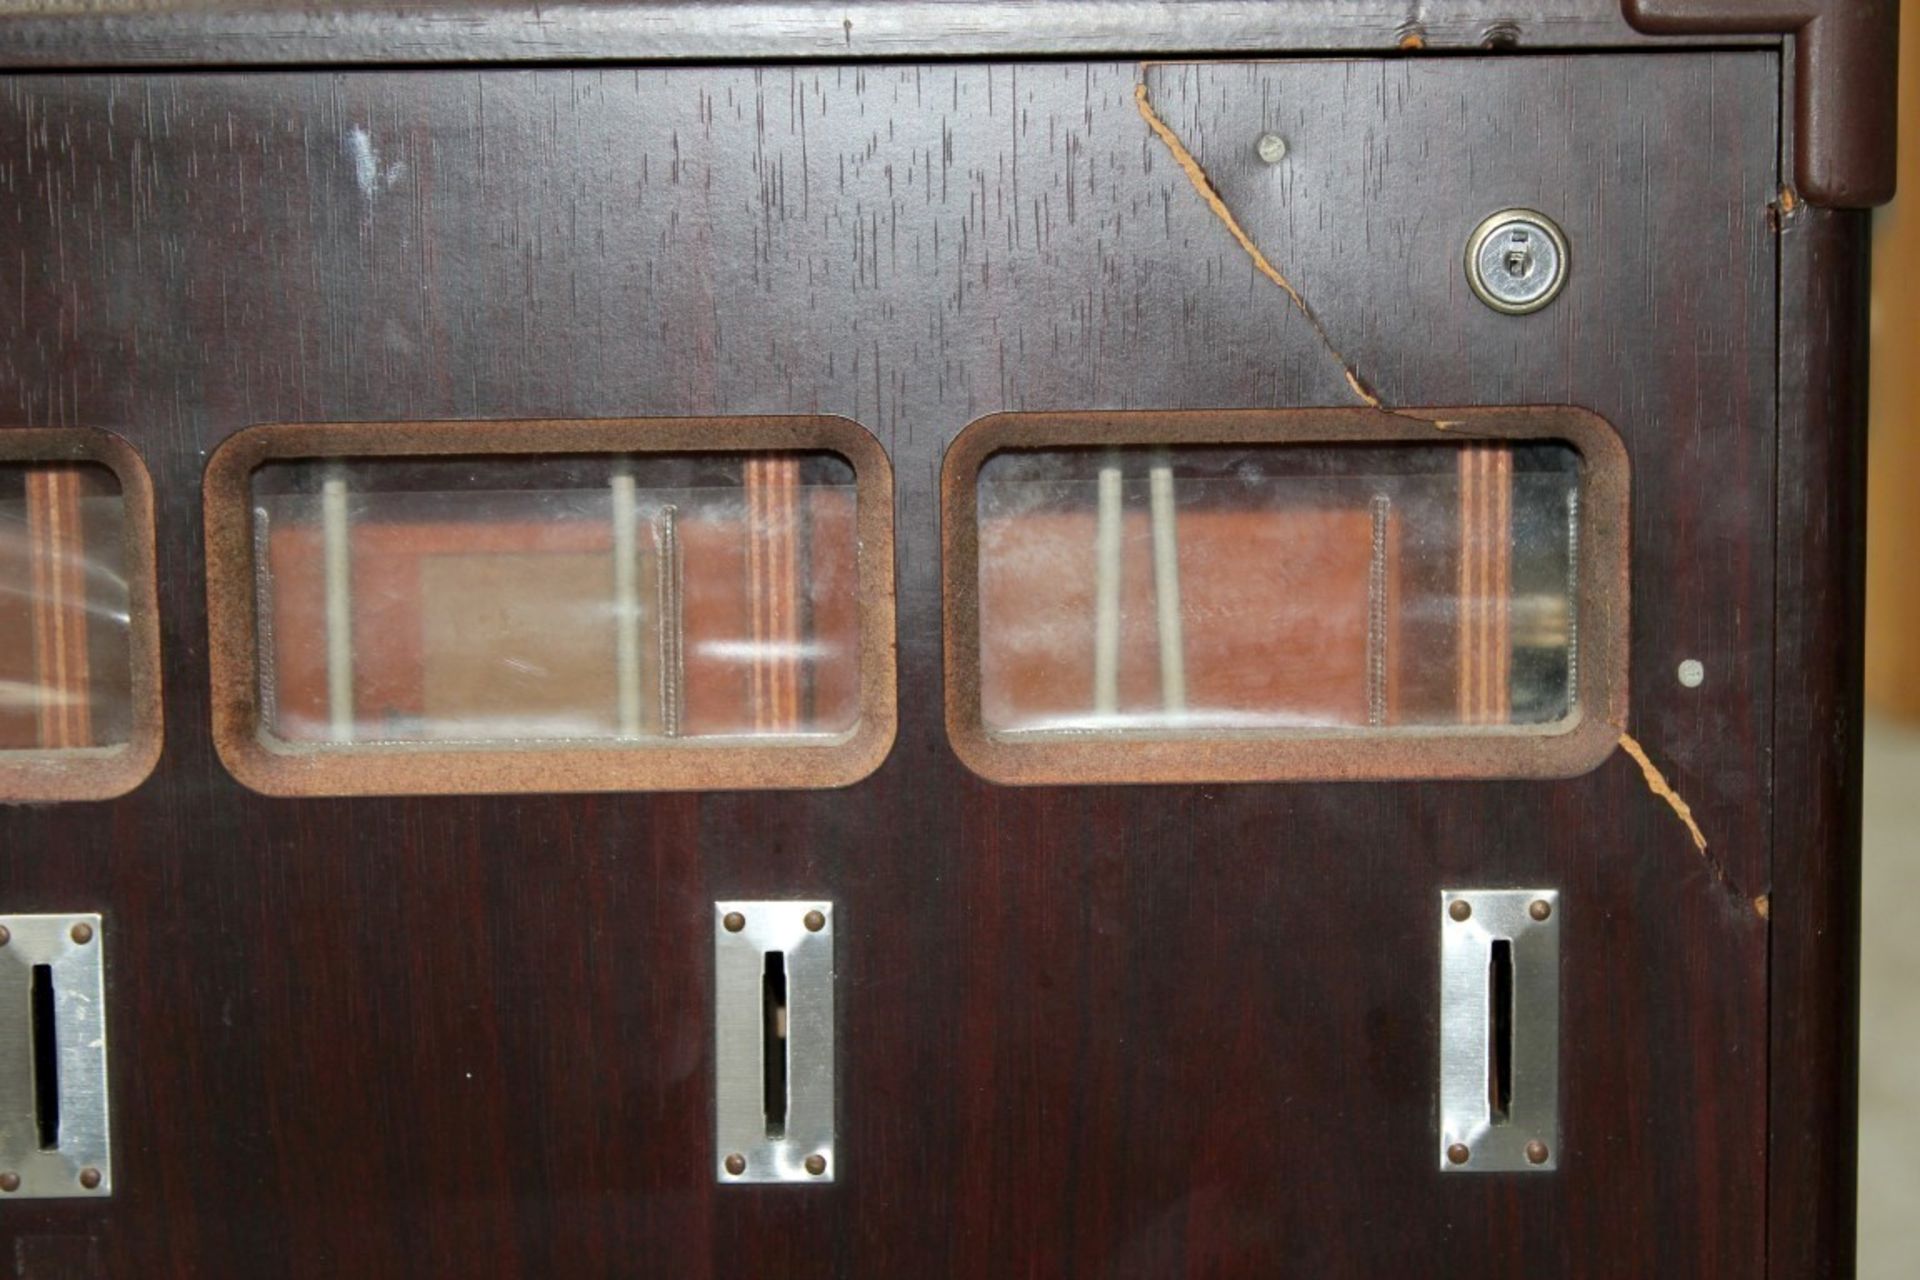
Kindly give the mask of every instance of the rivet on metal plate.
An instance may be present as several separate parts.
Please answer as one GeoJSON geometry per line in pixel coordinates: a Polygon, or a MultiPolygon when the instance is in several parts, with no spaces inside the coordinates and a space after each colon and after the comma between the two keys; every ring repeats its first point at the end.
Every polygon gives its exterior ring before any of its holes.
{"type": "Polygon", "coordinates": [[[1439,1166],[1447,1173],[1542,1172],[1556,1168],[1558,1146],[1559,936],[1564,913],[1556,890],[1444,890],[1440,898],[1441,1006],[1439,1166]],[[1464,901],[1472,908],[1464,916],[1453,908],[1464,901]]]}

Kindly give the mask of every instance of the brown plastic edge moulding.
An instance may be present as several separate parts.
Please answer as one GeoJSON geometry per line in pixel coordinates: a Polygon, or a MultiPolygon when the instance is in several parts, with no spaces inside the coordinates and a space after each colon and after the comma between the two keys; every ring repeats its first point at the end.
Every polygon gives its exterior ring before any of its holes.
{"type": "Polygon", "coordinates": [[[0,464],[95,463],[112,471],[120,486],[123,506],[124,562],[128,588],[130,681],[128,741],[111,747],[0,751],[0,803],[45,803],[112,799],[128,793],[149,777],[160,759],[164,737],[159,624],[157,602],[154,498],[149,472],[133,445],[106,430],[78,427],[0,428],[0,464]]]}
{"type": "Polygon", "coordinates": [[[1583,408],[1551,406],[1523,408],[1446,408],[1399,413],[1360,408],[1216,411],[1001,413],[978,420],[962,432],[945,455],[941,484],[946,721],[952,746],[966,766],[989,781],[1011,785],[1562,778],[1589,772],[1613,753],[1628,709],[1630,469],[1625,444],[1605,420],[1583,408]],[[1006,450],[1069,447],[1367,442],[1426,444],[1497,439],[1563,441],[1581,453],[1583,486],[1580,535],[1587,557],[1580,574],[1578,606],[1584,620],[1578,688],[1581,709],[1567,727],[1493,730],[1282,730],[1228,734],[1094,739],[1084,735],[997,735],[980,718],[977,478],[989,455],[1006,450]]]}
{"type": "Polygon", "coordinates": [[[1818,206],[1862,209],[1889,202],[1897,187],[1899,0],[1622,0],[1624,16],[1634,27],[1651,34],[1692,35],[1780,34],[1793,36],[1796,52],[1795,182],[1801,195],[1818,206]]]}
{"type": "Polygon", "coordinates": [[[263,794],[285,797],[833,788],[854,784],[880,767],[897,732],[892,470],[885,449],[867,429],[843,417],[798,415],[754,417],[274,424],[245,428],[223,442],[210,458],[204,481],[213,734],[218,757],[239,782],[263,794]],[[787,740],[743,746],[741,739],[627,746],[449,747],[382,744],[303,747],[276,741],[264,730],[259,693],[250,479],[260,465],[271,460],[429,456],[678,453],[761,453],[799,450],[830,451],[855,468],[860,625],[859,720],[846,734],[820,742],[787,740]]]}

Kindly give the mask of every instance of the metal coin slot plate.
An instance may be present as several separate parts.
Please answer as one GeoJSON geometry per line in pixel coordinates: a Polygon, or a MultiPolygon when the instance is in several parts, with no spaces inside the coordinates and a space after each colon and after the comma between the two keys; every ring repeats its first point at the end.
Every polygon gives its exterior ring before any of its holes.
{"type": "Polygon", "coordinates": [[[102,959],[105,936],[99,914],[0,915],[8,939],[0,948],[0,1200],[108,1196],[112,1191],[106,1034],[102,959]],[[39,1019],[35,1014],[35,973],[43,966],[50,996],[39,1019]],[[52,1064],[56,1077],[51,1083],[36,1078],[44,1064],[52,1064]],[[5,1190],[12,1177],[19,1179],[16,1189],[5,1190]],[[51,1034],[50,1051],[41,1043],[51,1034]]]}
{"type": "Polygon", "coordinates": [[[831,901],[723,901],[714,903],[716,1178],[721,1183],[827,1183],[835,1179],[834,1120],[835,1096],[833,957],[834,913],[831,901]],[[784,1009],[769,1009],[776,987],[768,982],[770,954],[781,957],[773,969],[784,972],[784,1009]],[[769,1093],[784,1085],[784,1116],[769,1093]],[[819,912],[820,928],[808,928],[808,915],[819,912]],[[769,1057],[785,1052],[785,1071],[769,1057]],[[727,928],[728,916],[739,915],[738,930],[727,928]]]}
{"type": "Polygon", "coordinates": [[[1559,942],[1563,914],[1557,890],[1443,890],[1439,902],[1441,969],[1439,1166],[1447,1173],[1544,1172],[1557,1168],[1558,1150],[1559,942]],[[1505,1019],[1498,1017],[1496,992],[1511,1001],[1505,1019]],[[1495,963],[1496,943],[1506,942],[1503,973],[1495,963]]]}

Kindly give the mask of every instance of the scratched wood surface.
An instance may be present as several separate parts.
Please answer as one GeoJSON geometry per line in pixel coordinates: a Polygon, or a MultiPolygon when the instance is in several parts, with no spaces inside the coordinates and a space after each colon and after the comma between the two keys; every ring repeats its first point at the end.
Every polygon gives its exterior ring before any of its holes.
{"type": "Polygon", "coordinates": [[[9,910],[102,909],[108,918],[117,1186],[112,1202],[0,1204],[0,1250],[24,1275],[860,1275],[1735,1276],[1765,1271],[1767,1155],[1769,756],[1773,718],[1777,57],[1751,52],[1152,67],[1147,96],[1263,252],[1317,310],[1339,359],[1232,239],[1140,115],[1131,63],[9,78],[0,89],[0,413],[8,423],[109,426],[136,442],[156,476],[169,726],[156,776],[123,801],[0,811],[0,899],[9,910]],[[1580,403],[1614,423],[1633,458],[1632,731],[1699,819],[1706,856],[1624,753],[1571,782],[1004,790],[969,776],[943,740],[935,484],[942,447],[969,421],[996,410],[1353,404],[1342,360],[1392,405],[1580,403]],[[878,433],[897,466],[901,737],[877,775],[839,793],[287,801],[253,796],[223,773],[209,744],[198,481],[208,451],[243,425],[280,420],[787,412],[840,412],[878,433]],[[839,1179],[831,1188],[717,1188],[711,1183],[710,902],[716,897],[831,896],[839,923],[839,1179]],[[1437,891],[1470,884],[1557,886],[1564,898],[1562,1153],[1553,1177],[1443,1177],[1434,1169],[1437,891]],[[1575,281],[1549,312],[1514,322],[1474,302],[1458,266],[1465,237],[1486,213],[1515,204],[1548,210],[1571,235],[1575,281]],[[1268,129],[1289,139],[1288,160],[1267,167],[1252,145],[1268,129]],[[1682,658],[1705,663],[1701,689],[1677,685],[1682,658]]]}

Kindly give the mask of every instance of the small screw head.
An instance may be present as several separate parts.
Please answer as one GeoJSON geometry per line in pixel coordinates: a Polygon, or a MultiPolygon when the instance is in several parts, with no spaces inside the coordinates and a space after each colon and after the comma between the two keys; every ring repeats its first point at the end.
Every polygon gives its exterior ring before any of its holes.
{"type": "Polygon", "coordinates": [[[1677,670],[1677,678],[1682,686],[1689,689],[1699,688],[1704,683],[1705,675],[1703,663],[1695,659],[1687,659],[1680,663],[1677,670]]]}
{"type": "Polygon", "coordinates": [[[93,928],[84,922],[75,924],[70,931],[70,936],[74,943],[84,945],[90,943],[93,938],[93,928]]]}
{"type": "Polygon", "coordinates": [[[1545,1143],[1537,1139],[1527,1143],[1524,1151],[1526,1159],[1531,1163],[1537,1165],[1545,1163],[1550,1155],[1545,1143]]]}
{"type": "Polygon", "coordinates": [[[1534,900],[1529,907],[1529,915],[1533,920],[1544,922],[1551,917],[1553,908],[1551,904],[1544,900],[1534,900]]]}
{"type": "Polygon", "coordinates": [[[1469,1160],[1471,1154],[1467,1145],[1456,1143],[1449,1146],[1446,1153],[1449,1162],[1456,1165],[1465,1165],[1469,1160]]]}
{"type": "Polygon", "coordinates": [[[78,1176],[78,1180],[82,1187],[89,1190],[97,1189],[102,1180],[101,1172],[96,1168],[88,1167],[81,1170],[78,1176]]]}
{"type": "Polygon", "coordinates": [[[1457,922],[1464,922],[1472,916],[1472,907],[1468,901],[1456,899],[1448,906],[1448,913],[1451,919],[1457,922]]]}
{"type": "Polygon", "coordinates": [[[726,914],[723,918],[723,926],[727,931],[736,933],[742,931],[745,925],[745,919],[742,913],[735,911],[726,914]]]}
{"type": "Polygon", "coordinates": [[[1262,161],[1269,165],[1276,165],[1285,159],[1288,153],[1288,144],[1284,138],[1274,133],[1265,133],[1256,141],[1256,151],[1262,161]]]}
{"type": "Polygon", "coordinates": [[[0,1192],[12,1193],[18,1190],[21,1184],[20,1176],[14,1171],[0,1172],[0,1192]]]}
{"type": "Polygon", "coordinates": [[[10,931],[4,926],[0,926],[0,947],[6,946],[10,941],[10,931]]]}
{"type": "Polygon", "coordinates": [[[746,1169],[746,1161],[743,1155],[735,1153],[727,1156],[724,1162],[724,1167],[729,1175],[738,1176],[744,1173],[746,1169]]]}
{"type": "Polygon", "coordinates": [[[811,932],[819,932],[824,928],[825,920],[824,914],[817,910],[807,912],[804,918],[805,927],[811,932]]]}
{"type": "Polygon", "coordinates": [[[804,1166],[809,1174],[816,1177],[825,1174],[827,1163],[825,1157],[818,1154],[812,1154],[805,1159],[804,1166]]]}

